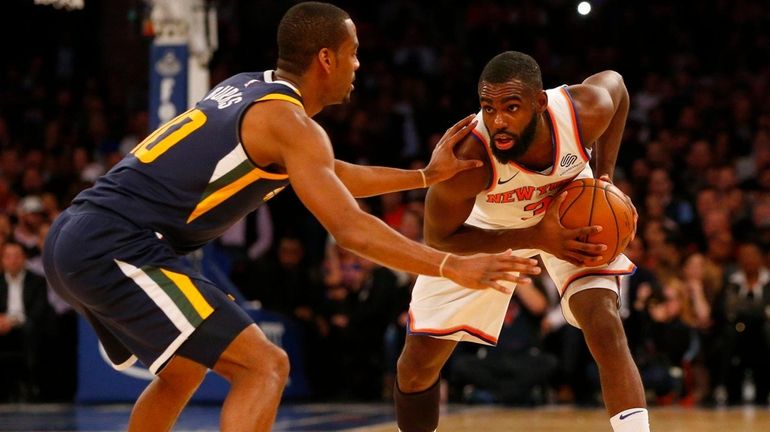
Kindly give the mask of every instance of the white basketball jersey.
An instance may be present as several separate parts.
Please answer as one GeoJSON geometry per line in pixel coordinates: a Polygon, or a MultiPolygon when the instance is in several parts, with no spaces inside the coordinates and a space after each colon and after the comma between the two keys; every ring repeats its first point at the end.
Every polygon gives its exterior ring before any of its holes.
{"type": "MultiPolygon", "coordinates": [[[[479,122],[472,133],[480,140],[488,151],[493,173],[489,189],[477,195],[474,207],[466,222],[470,225],[488,229],[519,228],[535,225],[543,216],[555,193],[564,185],[577,178],[594,177],[588,162],[591,157],[581,142],[579,125],[571,98],[564,85],[558,88],[546,90],[548,101],[546,120],[551,130],[554,160],[551,168],[543,172],[533,172],[513,162],[501,165],[490,151],[490,135],[483,121],[479,122]]],[[[482,118],[481,111],[476,117],[482,118]]]]}

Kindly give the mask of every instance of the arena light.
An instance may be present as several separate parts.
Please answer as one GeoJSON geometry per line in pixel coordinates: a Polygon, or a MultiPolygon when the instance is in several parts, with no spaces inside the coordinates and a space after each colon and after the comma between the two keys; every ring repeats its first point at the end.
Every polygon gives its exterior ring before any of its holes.
{"type": "Polygon", "coordinates": [[[589,14],[591,12],[592,8],[591,4],[587,1],[581,1],[577,6],[577,11],[579,14],[584,16],[589,14]]]}

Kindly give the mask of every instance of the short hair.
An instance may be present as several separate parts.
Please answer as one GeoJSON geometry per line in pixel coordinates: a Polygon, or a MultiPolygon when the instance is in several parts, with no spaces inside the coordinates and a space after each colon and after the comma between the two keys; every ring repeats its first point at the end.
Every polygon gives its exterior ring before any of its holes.
{"type": "Polygon", "coordinates": [[[483,81],[493,84],[501,84],[510,81],[514,79],[519,80],[527,86],[535,90],[543,90],[541,70],[537,62],[530,55],[515,51],[506,51],[494,57],[487,63],[482,72],[479,81],[479,87],[483,81]]]}
{"type": "Polygon", "coordinates": [[[345,39],[348,33],[343,21],[350,18],[347,12],[331,4],[318,2],[304,2],[291,7],[285,14],[279,24],[277,33],[278,53],[278,67],[291,73],[300,74],[306,72],[315,56],[322,48],[328,48],[336,51],[345,39]]]}

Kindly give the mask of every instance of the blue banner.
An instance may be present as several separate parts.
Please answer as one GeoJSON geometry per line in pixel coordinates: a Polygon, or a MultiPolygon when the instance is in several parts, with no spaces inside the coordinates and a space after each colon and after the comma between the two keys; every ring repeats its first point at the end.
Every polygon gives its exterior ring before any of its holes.
{"type": "Polygon", "coordinates": [[[164,123],[172,119],[188,109],[187,103],[188,87],[188,48],[186,44],[172,45],[158,45],[154,44],[151,48],[150,71],[149,120],[149,128],[151,132],[164,123]]]}

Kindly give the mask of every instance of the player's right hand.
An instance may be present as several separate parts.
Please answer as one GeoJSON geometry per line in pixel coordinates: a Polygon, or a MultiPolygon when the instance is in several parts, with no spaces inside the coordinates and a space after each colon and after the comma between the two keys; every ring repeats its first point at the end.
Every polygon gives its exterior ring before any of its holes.
{"type": "Polygon", "coordinates": [[[602,226],[589,226],[572,229],[565,228],[561,223],[559,217],[559,209],[568,193],[562,191],[550,204],[542,220],[535,226],[537,243],[536,247],[553,255],[558,258],[579,266],[590,264],[601,259],[600,254],[608,247],[603,244],[597,244],[584,241],[589,235],[601,232],[602,226]]]}
{"type": "Polygon", "coordinates": [[[519,283],[528,283],[531,279],[525,275],[537,275],[541,272],[536,260],[514,256],[511,250],[496,254],[478,254],[466,256],[450,255],[445,264],[443,271],[444,276],[464,287],[475,289],[484,289],[491,288],[509,294],[513,292],[514,284],[519,283]],[[504,281],[512,282],[513,284],[500,284],[504,281]]]}

